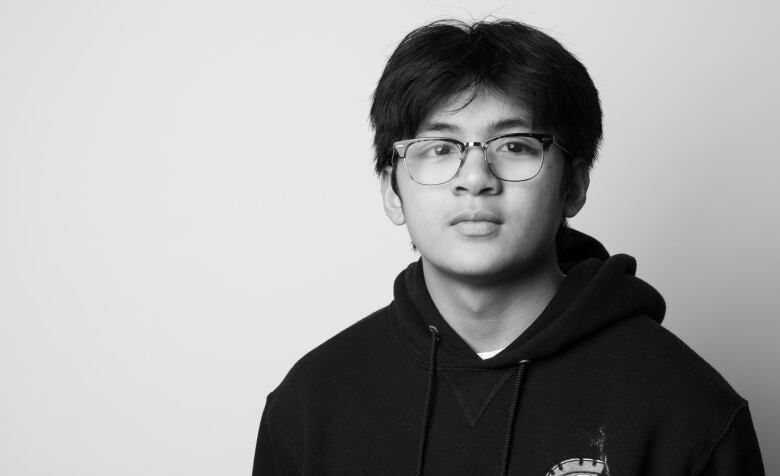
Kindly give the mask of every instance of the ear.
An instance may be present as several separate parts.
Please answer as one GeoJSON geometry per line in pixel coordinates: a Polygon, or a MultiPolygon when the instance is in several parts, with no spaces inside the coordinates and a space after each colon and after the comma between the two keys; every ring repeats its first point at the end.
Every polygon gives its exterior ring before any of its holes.
{"type": "Polygon", "coordinates": [[[381,193],[384,205],[385,212],[392,222],[398,226],[405,224],[405,219],[403,211],[402,202],[400,198],[393,189],[392,184],[392,167],[386,167],[381,173],[381,193]]]}
{"type": "Polygon", "coordinates": [[[564,215],[567,219],[573,217],[581,210],[585,203],[590,180],[587,162],[581,158],[575,158],[571,165],[571,175],[569,181],[568,187],[565,193],[564,201],[564,215]]]}

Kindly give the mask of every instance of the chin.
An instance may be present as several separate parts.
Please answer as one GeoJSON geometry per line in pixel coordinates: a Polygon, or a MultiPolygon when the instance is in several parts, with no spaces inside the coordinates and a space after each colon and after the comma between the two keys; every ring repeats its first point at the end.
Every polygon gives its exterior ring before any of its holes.
{"type": "Polygon", "coordinates": [[[441,256],[435,253],[429,256],[421,252],[424,260],[428,261],[430,265],[436,268],[443,273],[463,279],[488,281],[505,276],[518,268],[516,260],[497,252],[485,252],[485,250],[451,250],[451,252],[441,256]]]}

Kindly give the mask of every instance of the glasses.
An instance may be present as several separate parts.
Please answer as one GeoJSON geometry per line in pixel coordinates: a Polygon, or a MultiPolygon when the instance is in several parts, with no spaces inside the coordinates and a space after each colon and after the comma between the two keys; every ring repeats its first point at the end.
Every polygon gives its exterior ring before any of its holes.
{"type": "Polygon", "coordinates": [[[404,162],[406,169],[413,181],[423,185],[436,185],[448,182],[457,176],[465,163],[467,148],[476,146],[481,148],[486,162],[491,173],[503,181],[518,182],[529,180],[535,177],[542,168],[544,157],[550,146],[554,144],[567,154],[571,155],[553,135],[537,133],[512,133],[491,138],[483,142],[470,142],[464,143],[454,139],[434,137],[428,138],[418,138],[399,141],[393,144],[393,150],[404,162]]]}

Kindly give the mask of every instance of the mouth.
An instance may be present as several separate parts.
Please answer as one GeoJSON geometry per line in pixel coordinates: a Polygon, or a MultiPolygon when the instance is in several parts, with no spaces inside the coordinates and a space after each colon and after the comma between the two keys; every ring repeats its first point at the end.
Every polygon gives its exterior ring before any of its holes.
{"type": "Polygon", "coordinates": [[[449,224],[462,235],[470,237],[481,237],[495,234],[503,222],[502,218],[497,214],[484,210],[464,210],[453,217],[449,224]]]}
{"type": "Polygon", "coordinates": [[[450,225],[457,225],[461,223],[485,223],[499,225],[503,223],[501,217],[496,214],[486,210],[464,210],[455,215],[450,221],[450,225]]]}
{"type": "Polygon", "coordinates": [[[460,221],[452,227],[462,235],[470,237],[482,237],[495,234],[499,230],[500,225],[494,222],[486,221],[460,221]]]}

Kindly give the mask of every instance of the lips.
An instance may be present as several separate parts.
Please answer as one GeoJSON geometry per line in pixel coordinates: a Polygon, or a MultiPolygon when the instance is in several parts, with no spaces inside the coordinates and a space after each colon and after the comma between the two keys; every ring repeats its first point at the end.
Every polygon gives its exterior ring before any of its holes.
{"type": "Polygon", "coordinates": [[[450,221],[450,225],[456,225],[463,222],[486,222],[498,224],[504,223],[499,215],[486,210],[481,209],[479,210],[464,210],[456,214],[450,221]]]}

